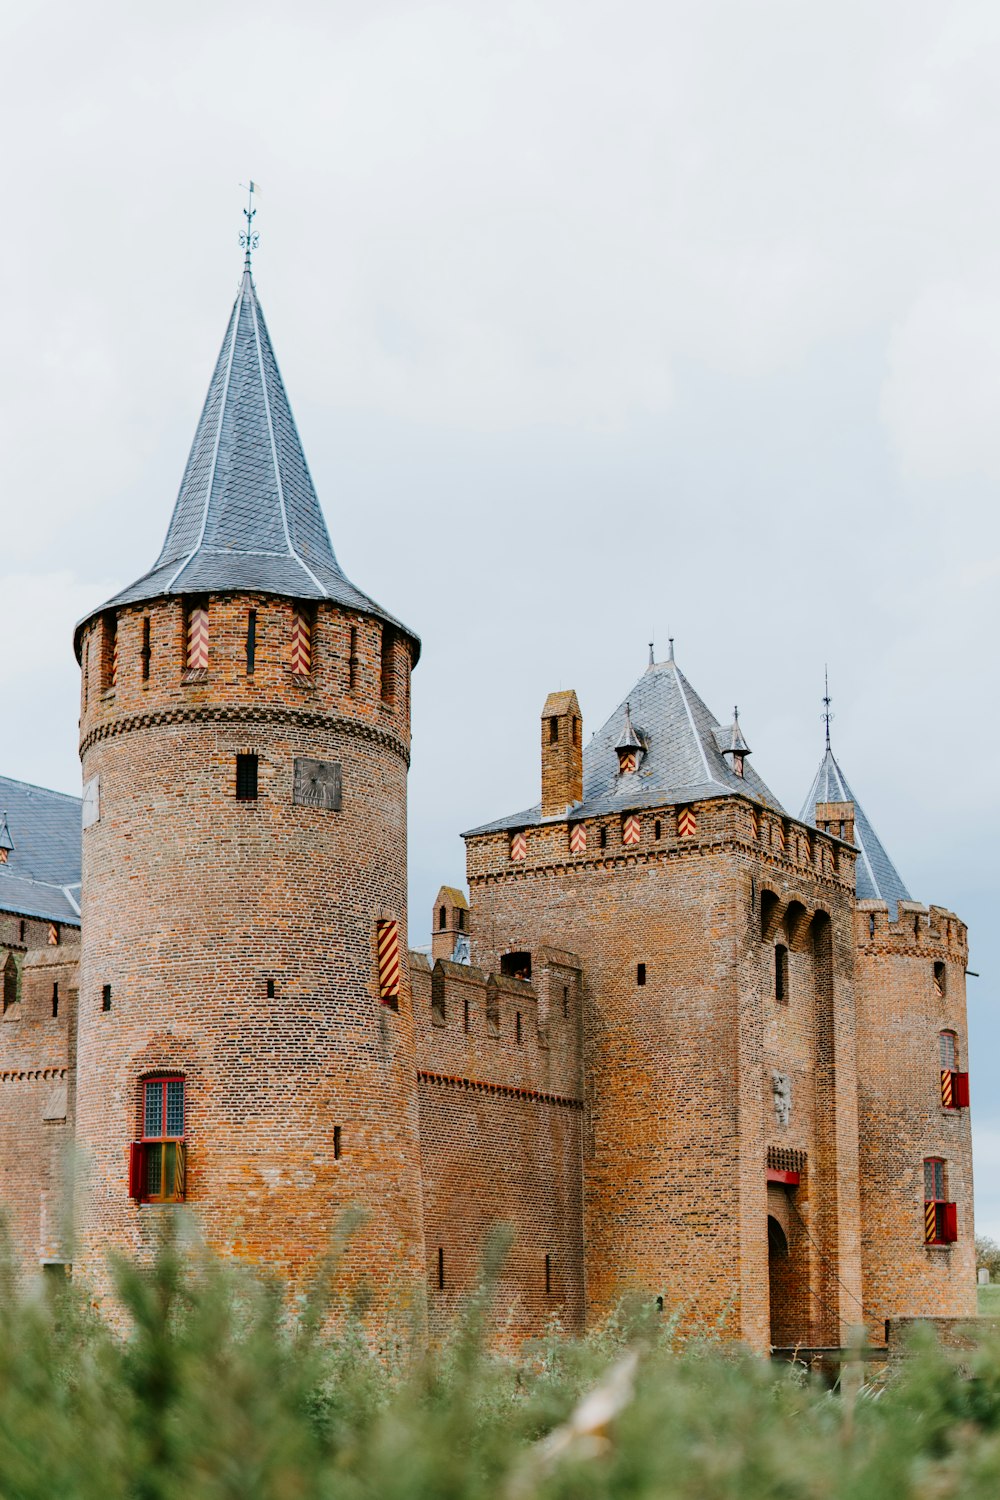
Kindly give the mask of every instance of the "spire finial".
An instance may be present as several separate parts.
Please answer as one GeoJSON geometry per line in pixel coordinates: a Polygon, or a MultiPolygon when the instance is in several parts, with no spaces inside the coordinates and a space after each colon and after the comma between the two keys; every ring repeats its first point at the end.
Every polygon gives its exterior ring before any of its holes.
{"type": "Polygon", "coordinates": [[[831,750],[830,723],[833,716],[830,709],[831,701],[828,684],[828,668],[825,663],[824,672],[824,695],[823,699],[824,709],[823,717],[825,722],[825,745],[827,752],[831,750]]]}
{"type": "Polygon", "coordinates": [[[252,253],[259,245],[259,234],[253,228],[253,222],[257,211],[254,205],[254,193],[260,194],[260,186],[251,179],[248,184],[244,185],[248,191],[248,205],[243,211],[246,222],[246,228],[240,235],[239,241],[241,248],[245,249],[244,271],[250,274],[252,253]]]}
{"type": "Polygon", "coordinates": [[[649,643],[649,653],[648,664],[651,668],[654,664],[654,643],[651,639],[649,643]]]}
{"type": "Polygon", "coordinates": [[[668,639],[669,641],[669,661],[673,663],[675,659],[674,650],[674,639],[671,635],[668,639]]]}

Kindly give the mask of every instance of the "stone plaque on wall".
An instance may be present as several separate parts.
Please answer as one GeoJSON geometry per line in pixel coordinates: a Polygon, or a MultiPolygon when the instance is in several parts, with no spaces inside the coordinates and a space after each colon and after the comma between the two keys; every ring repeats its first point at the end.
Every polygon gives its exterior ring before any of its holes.
{"type": "Polygon", "coordinates": [[[336,811],[341,810],[341,764],[296,757],[294,764],[294,782],[293,799],[296,804],[336,811]]]}
{"type": "Polygon", "coordinates": [[[92,826],[100,819],[100,792],[99,775],[94,775],[83,785],[82,812],[82,825],[84,829],[92,826]]]}

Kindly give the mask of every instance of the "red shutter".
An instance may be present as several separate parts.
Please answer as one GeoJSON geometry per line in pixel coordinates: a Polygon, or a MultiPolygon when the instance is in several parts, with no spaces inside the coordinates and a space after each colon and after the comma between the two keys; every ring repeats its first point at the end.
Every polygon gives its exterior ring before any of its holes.
{"type": "Polygon", "coordinates": [[[953,1089],[954,1107],[959,1108],[969,1108],[969,1076],[967,1072],[956,1072],[952,1074],[953,1082],[953,1089]]]}
{"type": "Polygon", "coordinates": [[[129,1149],[129,1185],[128,1189],[129,1197],[137,1201],[142,1201],[144,1182],[144,1150],[142,1142],[131,1142],[129,1149]]]}
{"type": "Polygon", "coordinates": [[[941,1205],[943,1209],[942,1217],[943,1221],[941,1239],[946,1243],[953,1243],[958,1239],[957,1224],[957,1205],[953,1202],[948,1202],[941,1205]]]}

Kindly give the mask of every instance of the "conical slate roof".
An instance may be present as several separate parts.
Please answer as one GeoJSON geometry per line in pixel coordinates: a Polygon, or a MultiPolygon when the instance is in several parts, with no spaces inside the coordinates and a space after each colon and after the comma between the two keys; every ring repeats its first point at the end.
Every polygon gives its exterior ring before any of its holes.
{"type": "MultiPolygon", "coordinates": [[[[722,728],[673,660],[651,665],[583,750],[583,800],[572,811],[576,817],[739,794],[783,811],[778,800],[749,764],[742,778],[736,775],[723,754],[731,742],[731,730],[722,728]],[[626,711],[645,752],[636,772],[621,776],[616,748],[626,711]]],[[[470,831],[475,834],[527,826],[541,822],[540,804],[532,808],[470,831]]]]}
{"type": "Polygon", "coordinates": [[[419,644],[411,632],[347,579],[335,557],[250,272],[245,270],[203,408],[163,548],[152,569],[105,604],[103,609],[174,594],[235,591],[277,594],[298,599],[329,599],[397,626],[419,644]]]}
{"type": "Polygon", "coordinates": [[[911,897],[832,753],[829,743],[801,813],[801,821],[816,826],[816,804],[820,802],[853,802],[855,815],[854,842],[860,853],[856,864],[856,894],[859,899],[877,899],[888,903],[892,920],[896,920],[898,900],[909,901],[911,897]]]}

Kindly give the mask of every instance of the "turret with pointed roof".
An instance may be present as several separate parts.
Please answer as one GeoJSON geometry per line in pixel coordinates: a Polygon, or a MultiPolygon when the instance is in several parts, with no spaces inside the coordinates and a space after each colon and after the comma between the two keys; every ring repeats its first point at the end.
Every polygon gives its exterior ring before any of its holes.
{"type": "MultiPolygon", "coordinates": [[[[250,271],[246,266],[209,387],[163,547],[152,569],[100,607],[103,611],[175,594],[205,594],[237,591],[279,595],[304,600],[327,600],[372,616],[403,631],[413,643],[415,661],[420,650],[417,637],[347,579],[335,556],[250,271]]],[[[85,619],[76,631],[77,651],[85,619]]]]}
{"type": "Polygon", "coordinates": [[[909,892],[831,751],[828,727],[825,752],[801,812],[801,820],[817,827],[817,804],[853,804],[853,841],[860,853],[856,863],[856,891],[858,899],[873,899],[886,901],[894,921],[898,902],[911,900],[909,892]]]}

